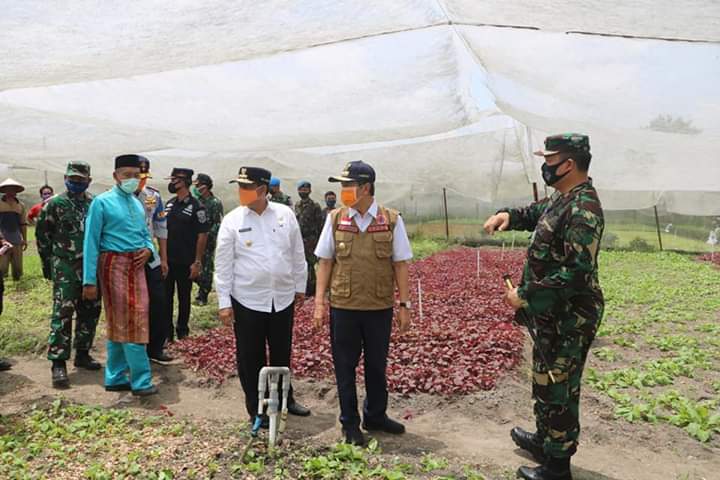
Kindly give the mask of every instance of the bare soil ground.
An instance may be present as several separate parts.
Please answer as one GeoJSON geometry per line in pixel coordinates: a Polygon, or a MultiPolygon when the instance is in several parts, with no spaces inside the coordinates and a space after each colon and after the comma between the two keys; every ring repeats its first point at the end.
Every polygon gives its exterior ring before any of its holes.
{"type": "MultiPolygon", "coordinates": [[[[533,428],[527,358],[523,365],[502,380],[495,390],[450,398],[422,395],[405,398],[391,397],[390,414],[406,423],[408,433],[399,437],[377,435],[384,453],[404,457],[419,457],[427,453],[448,458],[452,464],[475,465],[497,478],[512,478],[512,473],[520,464],[533,464],[531,460],[515,447],[509,436],[509,430],[515,425],[533,428]]],[[[142,401],[127,394],[107,393],[102,388],[102,372],[89,372],[70,369],[71,389],[61,392],[51,388],[49,362],[40,357],[18,357],[12,371],[0,373],[0,415],[26,412],[31,405],[62,397],[74,402],[107,407],[121,407],[154,414],[166,414],[200,424],[239,424],[247,420],[241,388],[235,378],[218,387],[207,385],[206,381],[181,365],[153,366],[155,380],[161,390],[159,395],[142,401]]],[[[586,388],[582,402],[582,433],[580,450],[574,459],[574,478],[581,480],[708,479],[720,478],[720,442],[715,440],[703,445],[679,429],[668,425],[632,424],[614,419],[611,400],[586,388]]],[[[327,381],[308,381],[299,379],[294,381],[297,398],[313,410],[312,416],[305,418],[290,417],[288,439],[305,444],[329,445],[341,438],[337,417],[338,410],[334,383],[327,381]]],[[[99,350],[96,357],[104,360],[104,352],[99,350]]]]}

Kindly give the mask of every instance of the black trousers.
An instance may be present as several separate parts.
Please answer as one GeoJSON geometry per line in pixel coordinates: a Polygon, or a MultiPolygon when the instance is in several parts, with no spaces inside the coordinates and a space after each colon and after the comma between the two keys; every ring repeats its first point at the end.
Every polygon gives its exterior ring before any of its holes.
{"type": "MultiPolygon", "coordinates": [[[[258,376],[261,368],[267,365],[276,366],[290,366],[294,312],[294,303],[282,311],[269,313],[254,311],[243,306],[233,298],[232,303],[235,321],[234,328],[236,343],[236,354],[238,374],[244,392],[247,412],[252,418],[258,413],[258,376]],[[269,348],[269,365],[266,356],[266,343],[269,348]]],[[[288,404],[294,403],[292,385],[288,397],[288,404]]]]}
{"type": "Polygon", "coordinates": [[[149,342],[147,346],[148,355],[152,357],[163,353],[165,343],[170,335],[170,316],[166,313],[167,303],[165,292],[165,283],[162,277],[162,272],[160,266],[153,269],[147,266],[145,270],[149,296],[149,342]]]}
{"type": "Polygon", "coordinates": [[[191,298],[192,282],[189,277],[191,265],[173,263],[169,263],[169,269],[168,274],[165,280],[166,300],[166,317],[169,323],[169,337],[172,342],[175,337],[176,329],[178,337],[186,337],[189,333],[189,322],[191,306],[191,298]],[[173,309],[176,285],[178,294],[178,312],[176,325],[173,322],[173,309]]]}
{"type": "Polygon", "coordinates": [[[374,311],[359,311],[331,308],[330,313],[331,320],[330,325],[331,345],[341,413],[340,421],[344,427],[360,426],[356,385],[356,369],[362,352],[364,355],[364,364],[366,395],[363,411],[366,420],[379,421],[385,419],[388,399],[386,371],[393,312],[392,308],[374,311]]]}
{"type": "Polygon", "coordinates": [[[0,278],[0,315],[2,315],[3,309],[4,288],[5,289],[4,283],[4,279],[1,275],[0,278]]]}

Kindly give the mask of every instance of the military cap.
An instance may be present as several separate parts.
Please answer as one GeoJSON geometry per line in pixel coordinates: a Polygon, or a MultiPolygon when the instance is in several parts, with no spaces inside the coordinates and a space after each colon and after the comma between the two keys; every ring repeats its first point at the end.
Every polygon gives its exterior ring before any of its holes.
{"type": "Polygon", "coordinates": [[[67,165],[65,175],[69,177],[72,176],[80,176],[86,178],[90,178],[91,172],[91,168],[89,164],[83,161],[70,161],[67,165]]]}
{"type": "Polygon", "coordinates": [[[170,177],[166,177],[166,179],[171,179],[177,177],[184,177],[188,179],[192,179],[192,177],[194,174],[194,170],[187,168],[177,168],[177,167],[172,169],[170,177]]]}
{"type": "Polygon", "coordinates": [[[576,133],[564,133],[546,137],[544,144],[545,149],[534,152],[537,156],[547,156],[562,152],[590,152],[589,138],[587,135],[576,133]]]}
{"type": "Polygon", "coordinates": [[[194,183],[197,185],[206,185],[208,186],[211,190],[213,186],[213,182],[212,178],[208,175],[203,173],[199,173],[198,175],[197,173],[196,179],[194,183]]]}
{"type": "Polygon", "coordinates": [[[374,183],[376,178],[374,169],[370,165],[358,160],[350,162],[346,165],[340,176],[332,176],[328,178],[328,182],[347,182],[370,183],[374,183]]]}
{"type": "Polygon", "coordinates": [[[269,186],[277,186],[279,187],[281,183],[279,178],[275,177],[271,177],[270,179],[269,186]]]}
{"type": "Polygon", "coordinates": [[[124,155],[120,155],[115,158],[115,169],[117,169],[125,167],[129,167],[140,168],[140,159],[145,157],[134,154],[126,154],[124,155]]]}
{"type": "Polygon", "coordinates": [[[248,184],[260,184],[269,185],[271,180],[271,172],[265,168],[244,166],[239,169],[238,176],[236,179],[230,181],[229,183],[248,184]]]}
{"type": "Polygon", "coordinates": [[[299,182],[298,180],[297,187],[298,189],[303,188],[311,188],[311,184],[309,181],[305,180],[300,180],[299,182]]]}

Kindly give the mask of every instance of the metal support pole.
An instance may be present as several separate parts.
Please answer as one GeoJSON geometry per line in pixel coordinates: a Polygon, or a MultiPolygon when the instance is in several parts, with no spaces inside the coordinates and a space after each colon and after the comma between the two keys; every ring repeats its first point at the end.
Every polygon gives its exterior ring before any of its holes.
{"type": "Polygon", "coordinates": [[[657,208],[657,206],[654,206],[654,212],[656,224],[656,227],[658,239],[660,251],[663,251],[662,239],[661,234],[659,219],[657,208]]]}
{"type": "Polygon", "coordinates": [[[448,209],[447,200],[446,189],[447,188],[443,187],[443,198],[444,210],[445,222],[446,238],[449,242],[449,226],[448,209]]]}
{"type": "Polygon", "coordinates": [[[532,183],[533,193],[533,197],[535,202],[538,202],[539,200],[539,195],[536,181],[532,183]]]}

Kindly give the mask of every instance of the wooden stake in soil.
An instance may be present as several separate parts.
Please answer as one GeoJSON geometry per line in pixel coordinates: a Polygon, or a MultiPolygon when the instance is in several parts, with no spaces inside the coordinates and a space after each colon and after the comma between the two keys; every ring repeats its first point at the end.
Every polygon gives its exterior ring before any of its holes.
{"type": "Polygon", "coordinates": [[[479,280],[480,274],[480,251],[479,247],[476,253],[477,253],[477,260],[476,265],[477,267],[476,276],[479,280]]]}
{"type": "Polygon", "coordinates": [[[422,294],[422,292],[421,281],[422,280],[418,279],[418,308],[419,318],[422,323],[423,317],[422,294]]]}
{"type": "Polygon", "coordinates": [[[503,241],[502,244],[500,260],[502,261],[504,259],[505,249],[505,241],[503,241]]]}

